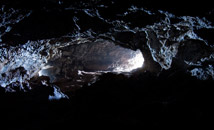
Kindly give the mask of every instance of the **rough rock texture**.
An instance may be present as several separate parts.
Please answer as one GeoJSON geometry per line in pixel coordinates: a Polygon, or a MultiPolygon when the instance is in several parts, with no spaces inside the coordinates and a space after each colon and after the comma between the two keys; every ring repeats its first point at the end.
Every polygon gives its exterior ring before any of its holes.
{"type": "MultiPolygon", "coordinates": [[[[132,5],[128,6],[126,9],[122,9],[118,12],[114,12],[115,17],[105,18],[107,16],[102,12],[108,10],[108,5],[105,6],[95,2],[93,9],[90,4],[80,7],[72,4],[68,7],[61,8],[58,10],[51,7],[46,7],[50,9],[35,9],[27,11],[23,9],[17,9],[9,8],[9,5],[2,5],[2,20],[1,25],[3,29],[1,34],[2,40],[1,47],[1,74],[7,78],[1,78],[1,84],[4,88],[12,82],[26,82],[36,75],[36,73],[42,69],[51,57],[52,62],[57,58],[53,56],[62,57],[59,48],[67,48],[68,45],[75,44],[81,44],[94,41],[100,38],[127,48],[135,49],[141,49],[145,59],[144,70],[148,70],[155,73],[159,73],[162,69],[169,70],[174,59],[191,74],[199,78],[206,79],[209,77],[213,77],[212,70],[212,64],[208,64],[207,67],[201,67],[202,62],[212,61],[213,49],[212,42],[209,37],[207,41],[205,38],[200,32],[204,30],[213,30],[212,22],[203,17],[183,16],[177,16],[168,12],[160,10],[150,10],[132,5]],[[10,77],[6,73],[20,67],[26,69],[28,76],[27,75],[20,79],[16,76],[10,77]],[[201,71],[196,74],[196,70],[201,71]],[[54,37],[61,37],[59,38],[52,38],[54,37]],[[207,70],[210,72],[203,72],[207,70]]],[[[89,46],[81,45],[80,48],[86,48],[91,51],[89,46]]],[[[64,62],[71,62],[75,64],[73,61],[68,60],[64,62]]],[[[86,65],[89,69],[90,64],[86,65]]],[[[92,67],[101,67],[102,65],[92,67]]]]}
{"type": "Polygon", "coordinates": [[[138,68],[138,67],[142,67],[143,63],[143,57],[140,51],[134,51],[130,49],[123,48],[118,45],[117,46],[113,43],[102,39],[98,39],[94,42],[85,39],[85,43],[82,43],[69,45],[69,44],[65,46],[59,47],[57,51],[59,52],[60,56],[54,56],[48,60],[46,65],[40,68],[42,69],[38,72],[40,77],[42,75],[50,77],[51,82],[56,84],[65,92],[71,91],[75,88],[81,87],[86,84],[90,84],[96,81],[99,75],[109,72],[116,73],[126,73],[138,68]]]}
{"type": "MultiPolygon", "coordinates": [[[[1,43],[2,41],[2,37],[6,35],[6,34],[12,30],[13,26],[21,21],[25,18],[29,16],[31,13],[31,11],[18,9],[11,8],[4,5],[1,5],[0,16],[1,23],[0,26],[0,34],[1,32],[0,39],[1,43]]],[[[20,35],[18,34],[17,34],[15,35],[20,35]]]]}
{"type": "Polygon", "coordinates": [[[3,111],[7,114],[2,116],[5,120],[4,124],[17,124],[15,125],[7,125],[8,129],[32,129],[65,128],[71,124],[75,126],[87,125],[92,127],[96,125],[107,126],[129,127],[170,128],[176,126],[194,128],[203,128],[211,124],[209,120],[213,98],[212,87],[214,76],[214,42],[213,38],[214,22],[214,8],[209,6],[209,2],[189,3],[181,1],[177,2],[145,0],[130,0],[126,1],[116,0],[36,0],[29,1],[25,0],[16,1],[12,0],[1,0],[0,5],[0,100],[3,111]],[[116,73],[114,66],[125,66],[129,64],[126,60],[135,55],[136,50],[141,51],[145,62],[142,67],[131,71],[116,73]]]}

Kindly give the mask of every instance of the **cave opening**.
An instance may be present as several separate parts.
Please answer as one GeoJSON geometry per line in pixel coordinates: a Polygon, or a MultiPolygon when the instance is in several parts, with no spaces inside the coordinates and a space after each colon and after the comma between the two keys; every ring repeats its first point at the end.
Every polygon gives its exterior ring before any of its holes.
{"type": "Polygon", "coordinates": [[[150,0],[69,0],[18,0],[0,0],[0,97],[1,127],[11,130],[62,129],[86,127],[97,128],[107,127],[112,128],[170,128],[208,128],[213,127],[212,116],[213,111],[214,57],[214,7],[205,1],[187,3],[179,1],[173,2],[163,1],[159,2],[150,0]]]}
{"type": "Polygon", "coordinates": [[[57,84],[61,89],[65,91],[75,86],[80,86],[80,87],[84,84],[88,83],[95,82],[99,76],[105,73],[128,74],[130,74],[138,69],[143,67],[144,59],[141,50],[136,50],[136,51],[126,48],[120,46],[108,41],[100,41],[96,42],[91,42],[68,46],[60,48],[61,56],[57,58],[50,59],[46,65],[39,71],[39,76],[48,76],[51,82],[57,84]],[[64,85],[68,89],[64,90],[63,88],[65,88],[64,85]]]}

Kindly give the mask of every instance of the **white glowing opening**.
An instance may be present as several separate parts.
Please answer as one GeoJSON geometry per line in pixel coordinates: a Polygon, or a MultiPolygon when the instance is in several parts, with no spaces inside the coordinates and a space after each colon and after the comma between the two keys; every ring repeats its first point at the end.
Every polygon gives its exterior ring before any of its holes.
{"type": "Polygon", "coordinates": [[[131,72],[131,71],[142,67],[144,62],[144,59],[142,54],[140,50],[135,51],[137,52],[132,52],[134,53],[130,55],[133,55],[131,59],[128,59],[125,63],[127,64],[122,64],[116,67],[113,71],[116,72],[131,72]]]}

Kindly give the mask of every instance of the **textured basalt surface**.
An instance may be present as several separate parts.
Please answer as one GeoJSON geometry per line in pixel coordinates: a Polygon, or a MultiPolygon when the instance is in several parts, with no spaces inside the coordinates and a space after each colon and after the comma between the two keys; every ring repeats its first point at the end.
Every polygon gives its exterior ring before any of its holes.
{"type": "Polygon", "coordinates": [[[115,0],[71,0],[34,0],[30,1],[24,0],[17,1],[13,0],[1,0],[0,6],[0,98],[4,120],[3,124],[7,125],[7,129],[36,129],[65,128],[73,126],[81,127],[83,124],[89,127],[101,126],[136,127],[163,128],[176,126],[194,128],[201,128],[208,127],[212,124],[210,120],[213,102],[212,86],[214,78],[214,12],[214,8],[209,6],[208,2],[196,4],[181,1],[177,3],[166,1],[157,2],[144,0],[131,0],[127,1],[115,0]]]}

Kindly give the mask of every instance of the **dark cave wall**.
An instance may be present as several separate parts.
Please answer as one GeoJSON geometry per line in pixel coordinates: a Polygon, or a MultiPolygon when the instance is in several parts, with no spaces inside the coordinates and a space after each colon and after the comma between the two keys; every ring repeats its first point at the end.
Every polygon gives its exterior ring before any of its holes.
{"type": "MultiPolygon", "coordinates": [[[[101,0],[92,0],[88,1],[84,0],[61,0],[60,2],[56,0],[34,0],[30,1],[24,0],[17,1],[13,0],[0,0],[0,29],[1,35],[0,48],[1,60],[0,64],[1,74],[0,78],[2,82],[8,83],[7,87],[0,87],[0,102],[1,106],[0,111],[2,119],[1,125],[9,129],[64,129],[77,127],[80,128],[85,127],[92,128],[96,127],[125,128],[134,128],[138,127],[143,128],[199,128],[204,129],[212,127],[213,99],[213,63],[214,59],[213,52],[213,8],[211,2],[203,1],[190,2],[184,1],[163,1],[133,0],[125,1],[117,0],[113,1],[101,0]],[[89,50],[93,51],[88,44],[96,42],[97,39],[110,42],[120,46],[134,50],[141,49],[145,60],[143,68],[135,71],[130,75],[107,73],[100,76],[97,81],[89,85],[83,83],[83,87],[73,87],[72,90],[65,89],[65,93],[69,98],[49,101],[49,95],[54,96],[55,85],[64,87],[71,84],[70,80],[62,80],[55,84],[49,82],[50,78],[46,76],[39,77],[33,73],[38,72],[47,61],[51,60],[57,64],[61,63],[60,55],[64,50],[64,56],[72,54],[66,52],[70,46],[76,46],[76,51],[81,54],[89,50]],[[86,50],[81,50],[84,45],[86,50]],[[85,44],[80,46],[77,44],[85,44]]],[[[78,55],[76,59],[82,60],[78,55]]],[[[69,76],[73,73],[67,73],[69,76]]]]}

